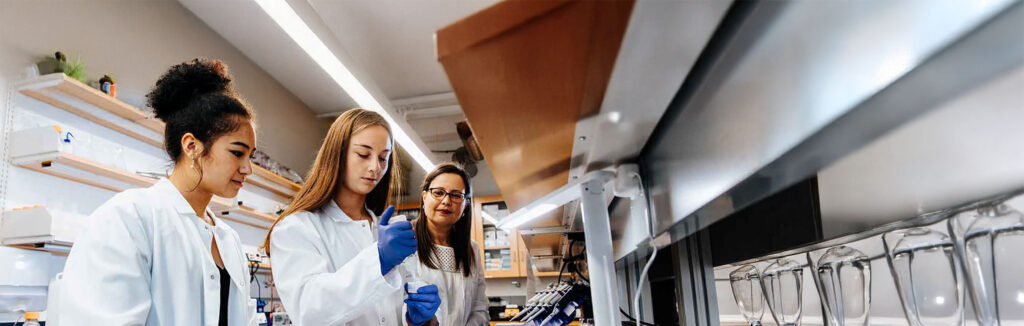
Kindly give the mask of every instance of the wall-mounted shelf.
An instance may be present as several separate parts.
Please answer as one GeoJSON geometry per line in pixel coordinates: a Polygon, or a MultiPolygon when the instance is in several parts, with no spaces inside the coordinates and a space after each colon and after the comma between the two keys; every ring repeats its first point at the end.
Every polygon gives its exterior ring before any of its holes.
{"type": "Polygon", "coordinates": [[[60,73],[54,73],[41,76],[33,80],[18,85],[18,91],[28,96],[62,109],[156,147],[162,147],[164,124],[154,118],[148,116],[145,112],[122,101],[60,73]]]}
{"type": "Polygon", "coordinates": [[[252,164],[252,168],[253,172],[250,176],[246,178],[246,183],[248,183],[266,190],[277,195],[290,199],[301,187],[299,184],[292,181],[255,164],[252,164]]]}
{"type": "MultiPolygon", "coordinates": [[[[17,88],[20,93],[69,112],[156,147],[162,148],[164,123],[147,115],[144,111],[60,73],[42,75],[35,79],[21,83],[17,88]]],[[[254,164],[253,173],[245,182],[285,198],[291,198],[301,185],[254,164]]]]}
{"type": "Polygon", "coordinates": [[[71,244],[42,243],[40,244],[30,244],[8,245],[6,246],[10,247],[22,249],[47,252],[54,255],[61,256],[68,256],[71,249],[71,244]]]}
{"type": "Polygon", "coordinates": [[[270,214],[259,212],[252,208],[244,205],[235,205],[226,199],[214,197],[209,204],[209,208],[220,218],[259,228],[268,229],[272,223],[276,221],[276,217],[270,214]],[[250,217],[244,218],[238,216],[240,215],[250,217]]]}
{"type": "Polygon", "coordinates": [[[84,184],[116,192],[131,188],[142,187],[147,187],[155,183],[155,180],[104,165],[67,153],[58,153],[38,156],[23,157],[12,159],[12,163],[18,166],[35,171],[84,184]]]}
{"type": "MultiPolygon", "coordinates": [[[[129,172],[110,167],[73,155],[65,153],[56,153],[15,158],[11,160],[15,165],[46,174],[72,181],[116,192],[132,188],[147,187],[157,183],[155,179],[148,178],[129,172]]],[[[259,228],[267,229],[276,219],[273,215],[259,212],[252,208],[242,205],[235,205],[224,199],[214,198],[210,203],[210,208],[216,212],[221,218],[259,228]]]]}

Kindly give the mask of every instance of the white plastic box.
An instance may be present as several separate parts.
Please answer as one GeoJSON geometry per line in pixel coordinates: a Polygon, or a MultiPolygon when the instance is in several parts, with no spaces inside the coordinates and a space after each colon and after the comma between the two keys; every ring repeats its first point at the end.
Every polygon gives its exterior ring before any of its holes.
{"type": "Polygon", "coordinates": [[[37,160],[42,160],[59,156],[62,150],[62,133],[58,126],[44,126],[12,132],[9,151],[11,161],[16,163],[37,160]]]}
{"type": "Polygon", "coordinates": [[[36,244],[55,244],[65,246],[72,245],[76,237],[83,216],[64,212],[53,212],[43,207],[14,210],[4,212],[0,229],[0,237],[3,245],[36,244]]]}

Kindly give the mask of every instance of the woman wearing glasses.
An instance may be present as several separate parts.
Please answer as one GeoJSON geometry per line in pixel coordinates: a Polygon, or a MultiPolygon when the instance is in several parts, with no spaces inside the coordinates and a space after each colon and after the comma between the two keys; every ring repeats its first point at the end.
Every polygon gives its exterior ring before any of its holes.
{"type": "Polygon", "coordinates": [[[455,165],[446,163],[438,166],[427,175],[421,187],[421,207],[418,218],[413,223],[417,241],[417,250],[420,262],[418,274],[423,281],[437,286],[441,302],[436,314],[439,325],[447,326],[480,325],[488,325],[489,319],[487,297],[485,293],[485,282],[481,263],[476,258],[479,252],[476,244],[470,240],[471,232],[471,211],[466,208],[470,205],[471,191],[471,181],[467,173],[455,165]]]}

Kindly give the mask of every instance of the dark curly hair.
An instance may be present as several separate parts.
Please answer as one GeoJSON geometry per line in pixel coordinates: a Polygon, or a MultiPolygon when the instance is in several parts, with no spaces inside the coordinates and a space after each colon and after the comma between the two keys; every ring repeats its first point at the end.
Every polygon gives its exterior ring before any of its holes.
{"type": "Polygon", "coordinates": [[[227,66],[219,60],[197,58],[174,66],[159,78],[153,89],[147,96],[148,104],[154,111],[156,117],[166,123],[164,134],[165,138],[165,149],[170,158],[176,162],[182,154],[181,137],[190,132],[202,143],[208,146],[223,134],[234,131],[254,115],[248,105],[234,92],[227,66]]]}

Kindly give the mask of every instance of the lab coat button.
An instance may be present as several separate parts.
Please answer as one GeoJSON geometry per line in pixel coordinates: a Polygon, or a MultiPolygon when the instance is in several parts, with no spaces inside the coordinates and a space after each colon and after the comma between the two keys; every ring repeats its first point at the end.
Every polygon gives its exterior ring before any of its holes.
{"type": "Polygon", "coordinates": [[[211,274],[210,273],[210,278],[211,280],[215,279],[215,275],[211,274]]]}

